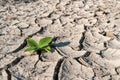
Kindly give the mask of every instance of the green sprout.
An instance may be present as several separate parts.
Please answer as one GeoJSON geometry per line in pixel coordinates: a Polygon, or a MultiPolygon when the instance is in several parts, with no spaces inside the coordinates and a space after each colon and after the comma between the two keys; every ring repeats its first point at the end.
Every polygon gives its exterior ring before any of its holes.
{"type": "Polygon", "coordinates": [[[32,38],[27,39],[27,44],[30,46],[24,51],[35,51],[40,52],[38,51],[43,52],[43,51],[46,52],[51,52],[51,48],[50,43],[52,42],[53,38],[51,37],[44,37],[46,38],[42,38],[39,42],[34,41],[36,40],[30,39],[32,38]]]}

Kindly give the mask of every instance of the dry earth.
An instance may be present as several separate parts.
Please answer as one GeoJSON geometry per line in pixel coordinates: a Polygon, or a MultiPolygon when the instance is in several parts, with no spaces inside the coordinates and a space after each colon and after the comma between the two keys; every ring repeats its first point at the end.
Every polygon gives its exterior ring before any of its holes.
{"type": "Polygon", "coordinates": [[[120,80],[120,0],[0,0],[0,80],[120,80]],[[55,43],[57,47],[54,49],[53,53],[46,53],[41,56],[42,61],[40,60],[38,55],[26,55],[24,51],[27,46],[26,42],[26,38],[30,37],[36,40],[38,40],[46,36],[57,37],[55,43]]]}

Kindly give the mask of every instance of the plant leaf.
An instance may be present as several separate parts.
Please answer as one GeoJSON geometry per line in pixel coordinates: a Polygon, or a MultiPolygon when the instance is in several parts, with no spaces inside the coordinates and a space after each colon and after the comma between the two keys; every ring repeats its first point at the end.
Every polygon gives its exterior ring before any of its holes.
{"type": "Polygon", "coordinates": [[[44,37],[46,38],[42,38],[39,42],[39,48],[41,48],[49,45],[49,44],[52,40],[54,38],[50,37],[44,37]]]}
{"type": "Polygon", "coordinates": [[[51,48],[52,47],[48,46],[44,48],[45,51],[50,52],[51,52],[51,48]]]}
{"type": "Polygon", "coordinates": [[[25,52],[28,51],[36,50],[36,48],[34,47],[29,47],[25,49],[25,52]]]}
{"type": "Polygon", "coordinates": [[[27,38],[27,43],[29,46],[39,48],[39,47],[38,43],[34,40],[29,38],[28,40],[27,38]]]}

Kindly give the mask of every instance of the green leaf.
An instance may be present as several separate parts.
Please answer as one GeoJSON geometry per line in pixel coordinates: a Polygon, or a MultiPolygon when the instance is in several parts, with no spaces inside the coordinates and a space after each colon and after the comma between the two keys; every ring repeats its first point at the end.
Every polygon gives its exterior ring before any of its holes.
{"type": "Polygon", "coordinates": [[[51,51],[51,47],[49,46],[48,46],[44,48],[45,51],[50,52],[51,51]]]}
{"type": "Polygon", "coordinates": [[[46,46],[42,48],[39,49],[46,52],[51,52],[51,47],[50,46],[46,46]]]}
{"type": "Polygon", "coordinates": [[[34,47],[27,47],[29,48],[25,49],[25,51],[29,51],[36,50],[36,48],[34,47]]]}
{"type": "Polygon", "coordinates": [[[29,46],[39,48],[39,47],[38,43],[34,40],[29,38],[28,40],[27,38],[27,43],[29,46]]]}
{"type": "Polygon", "coordinates": [[[49,45],[49,44],[52,40],[54,38],[50,37],[44,37],[46,38],[42,38],[39,42],[39,48],[41,48],[49,45]]]}

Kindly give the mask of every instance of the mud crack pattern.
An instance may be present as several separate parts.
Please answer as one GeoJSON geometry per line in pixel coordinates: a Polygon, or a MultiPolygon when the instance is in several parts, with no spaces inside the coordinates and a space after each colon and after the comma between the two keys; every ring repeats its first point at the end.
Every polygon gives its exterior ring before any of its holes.
{"type": "Polygon", "coordinates": [[[120,23],[120,0],[0,0],[0,80],[120,80],[120,23]],[[30,52],[26,53],[24,51],[27,46],[26,42],[26,38],[30,37],[37,41],[46,36],[57,37],[55,43],[57,47],[54,49],[53,53],[47,53],[43,54],[40,61],[38,55],[24,55],[27,54],[31,54],[30,52]]]}

